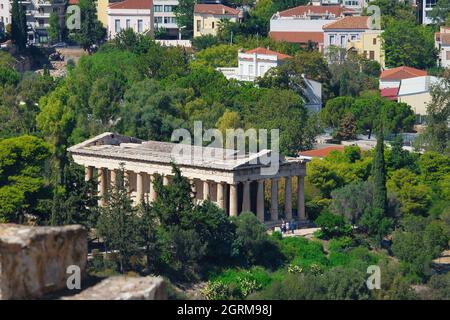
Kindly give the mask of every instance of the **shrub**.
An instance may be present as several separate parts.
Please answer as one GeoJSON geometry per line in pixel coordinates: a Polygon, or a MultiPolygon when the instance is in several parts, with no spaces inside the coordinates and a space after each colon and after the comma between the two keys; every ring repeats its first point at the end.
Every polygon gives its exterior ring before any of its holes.
{"type": "Polygon", "coordinates": [[[322,231],[320,235],[325,239],[329,239],[335,237],[350,236],[352,232],[352,227],[348,224],[346,222],[344,217],[333,214],[329,212],[325,212],[320,215],[316,220],[316,224],[320,227],[322,231]]]}
{"type": "Polygon", "coordinates": [[[217,275],[211,277],[211,279],[201,293],[209,300],[230,299],[245,299],[250,294],[263,288],[268,286],[272,280],[268,272],[262,268],[258,267],[255,267],[249,270],[237,269],[229,269],[217,275]]]}
{"type": "Polygon", "coordinates": [[[330,240],[328,245],[329,251],[334,252],[342,251],[352,246],[353,241],[352,238],[348,237],[344,236],[346,237],[335,238],[330,240]]]}

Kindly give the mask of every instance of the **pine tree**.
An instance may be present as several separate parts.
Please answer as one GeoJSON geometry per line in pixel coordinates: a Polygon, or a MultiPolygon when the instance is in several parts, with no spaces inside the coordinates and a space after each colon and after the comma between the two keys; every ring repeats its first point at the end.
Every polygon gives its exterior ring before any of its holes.
{"type": "Polygon", "coordinates": [[[13,42],[17,47],[18,51],[22,51],[25,49],[27,40],[27,33],[26,16],[23,7],[19,4],[18,0],[14,0],[12,5],[11,16],[11,37],[13,42]]]}
{"type": "Polygon", "coordinates": [[[355,118],[354,117],[351,113],[349,113],[342,119],[340,123],[338,132],[336,134],[336,138],[340,140],[351,140],[356,138],[357,127],[355,118]]]}

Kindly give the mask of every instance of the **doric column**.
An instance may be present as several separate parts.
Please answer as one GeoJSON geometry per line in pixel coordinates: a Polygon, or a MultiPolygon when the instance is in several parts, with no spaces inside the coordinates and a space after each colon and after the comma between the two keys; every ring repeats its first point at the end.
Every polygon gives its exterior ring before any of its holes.
{"type": "Polygon", "coordinates": [[[144,200],[144,177],[145,173],[139,172],[137,174],[137,181],[136,192],[137,190],[136,197],[136,202],[139,203],[144,200]]]}
{"type": "Polygon", "coordinates": [[[264,180],[262,179],[260,180],[258,180],[257,199],[257,217],[260,222],[264,222],[264,180]]]}
{"type": "Polygon", "coordinates": [[[156,200],[157,196],[157,194],[154,187],[153,183],[155,179],[154,175],[150,175],[150,189],[149,201],[152,202],[156,200]]]}
{"type": "Polygon", "coordinates": [[[207,200],[210,199],[210,185],[209,181],[205,180],[204,182],[203,180],[203,200],[207,200]]]}
{"type": "Polygon", "coordinates": [[[107,182],[106,169],[104,168],[99,168],[98,171],[98,194],[99,200],[98,202],[99,206],[103,206],[105,203],[105,197],[107,190],[107,182]]]}
{"type": "Polygon", "coordinates": [[[300,219],[305,220],[306,218],[305,209],[304,190],[304,176],[298,176],[298,180],[297,197],[297,208],[299,216],[300,219]]]}
{"type": "Polygon", "coordinates": [[[250,201],[250,181],[244,181],[243,184],[243,198],[242,211],[249,211],[251,210],[250,201]]]}
{"type": "Polygon", "coordinates": [[[116,185],[117,175],[116,170],[112,169],[114,170],[110,170],[110,187],[114,188],[116,185]]]}
{"type": "Polygon", "coordinates": [[[238,214],[238,192],[237,188],[238,190],[237,184],[230,184],[230,208],[229,213],[230,211],[230,216],[237,216],[238,214]]]}
{"type": "Polygon", "coordinates": [[[285,216],[287,220],[293,219],[292,218],[292,190],[291,177],[285,177],[285,216]]]}
{"type": "Polygon", "coordinates": [[[271,220],[274,221],[278,221],[278,178],[273,178],[271,181],[271,220]]]}
{"type": "Polygon", "coordinates": [[[93,169],[95,169],[91,166],[86,166],[85,169],[85,181],[90,181],[93,177],[93,169]]]}
{"type": "Polygon", "coordinates": [[[219,182],[217,184],[217,203],[219,208],[224,209],[225,209],[225,187],[223,183],[219,182]]]}
{"type": "Polygon", "coordinates": [[[169,184],[169,179],[168,175],[164,175],[163,178],[163,185],[166,186],[169,184]]]}
{"type": "Polygon", "coordinates": [[[129,171],[125,170],[124,171],[124,185],[128,186],[127,187],[127,190],[130,195],[132,191],[131,180],[131,173],[129,171]]]}

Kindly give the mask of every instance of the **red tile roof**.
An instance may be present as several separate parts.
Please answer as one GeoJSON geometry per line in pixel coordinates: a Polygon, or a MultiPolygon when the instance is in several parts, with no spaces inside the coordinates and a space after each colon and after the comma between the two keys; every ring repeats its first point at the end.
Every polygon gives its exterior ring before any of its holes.
{"type": "Polygon", "coordinates": [[[223,15],[237,15],[241,12],[239,10],[220,4],[195,4],[194,9],[194,13],[206,14],[223,15]]]}
{"type": "Polygon", "coordinates": [[[412,67],[402,66],[403,67],[399,67],[387,70],[382,71],[380,78],[382,80],[399,80],[417,77],[421,76],[425,76],[427,75],[427,71],[413,68],[412,67]]]}
{"type": "Polygon", "coordinates": [[[397,100],[398,96],[399,89],[398,87],[396,88],[384,88],[380,90],[380,92],[381,96],[386,98],[390,100],[397,100]]]}
{"type": "Polygon", "coordinates": [[[309,5],[307,6],[300,6],[288,9],[284,11],[279,12],[279,15],[283,17],[300,16],[304,15],[305,13],[310,14],[324,14],[329,13],[334,15],[337,17],[341,16],[344,12],[353,13],[357,12],[352,9],[341,6],[319,6],[309,5]]]}
{"type": "Polygon", "coordinates": [[[68,3],[70,5],[78,5],[79,1],[80,0],[69,0],[68,3]]]}
{"type": "Polygon", "coordinates": [[[299,152],[300,157],[301,156],[322,158],[328,156],[331,152],[335,151],[339,151],[339,152],[344,150],[344,146],[342,145],[338,145],[334,146],[329,146],[319,149],[304,151],[299,152]]]}
{"type": "Polygon", "coordinates": [[[250,54],[256,53],[256,54],[275,55],[277,56],[279,60],[282,60],[288,58],[292,58],[291,56],[277,52],[275,51],[260,47],[253,49],[245,52],[245,53],[250,54]]]}
{"type": "Polygon", "coordinates": [[[282,32],[274,31],[269,33],[269,36],[273,39],[277,41],[283,41],[293,43],[308,43],[309,41],[321,44],[324,40],[324,36],[323,32],[282,32]]]}
{"type": "Polygon", "coordinates": [[[323,26],[323,30],[345,29],[369,29],[369,18],[371,17],[365,16],[349,16],[330,23],[323,26]]]}
{"type": "Polygon", "coordinates": [[[124,1],[112,3],[109,6],[109,8],[114,9],[153,9],[153,0],[124,0],[124,1]]]}

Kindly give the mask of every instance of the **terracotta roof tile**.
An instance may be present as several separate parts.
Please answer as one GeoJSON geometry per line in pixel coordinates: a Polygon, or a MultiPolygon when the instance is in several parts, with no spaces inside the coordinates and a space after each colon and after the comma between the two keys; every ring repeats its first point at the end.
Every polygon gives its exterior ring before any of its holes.
{"type": "Polygon", "coordinates": [[[387,70],[382,71],[380,78],[382,80],[398,80],[412,78],[421,76],[425,76],[427,75],[427,71],[413,68],[412,67],[402,66],[403,67],[399,67],[387,70]]]}
{"type": "Polygon", "coordinates": [[[113,3],[109,5],[109,8],[114,9],[153,9],[153,0],[123,0],[125,1],[117,2],[113,3]]]}
{"type": "Polygon", "coordinates": [[[260,47],[253,49],[245,52],[245,53],[250,54],[256,53],[259,54],[272,55],[276,55],[280,61],[281,60],[288,58],[292,58],[291,56],[277,52],[275,51],[260,47]]]}
{"type": "Polygon", "coordinates": [[[397,100],[398,92],[399,92],[399,88],[398,87],[396,88],[384,88],[380,90],[380,92],[381,96],[386,98],[390,100],[397,100]]]}
{"type": "Polygon", "coordinates": [[[335,151],[339,151],[340,152],[344,150],[344,146],[342,145],[338,145],[334,146],[329,146],[319,149],[303,151],[299,152],[300,157],[301,156],[322,158],[328,156],[331,152],[335,151]]]}
{"type": "Polygon", "coordinates": [[[272,31],[274,32],[270,32],[269,36],[273,39],[277,41],[283,41],[293,43],[308,43],[309,41],[317,43],[322,44],[324,40],[324,36],[323,32],[284,32],[272,31]]]}
{"type": "Polygon", "coordinates": [[[223,14],[230,15],[237,15],[241,12],[239,10],[220,4],[195,4],[194,9],[194,13],[206,14],[225,15],[223,14]]]}
{"type": "Polygon", "coordinates": [[[307,6],[300,6],[288,9],[284,11],[279,12],[279,15],[283,17],[300,16],[304,15],[306,13],[314,14],[318,14],[331,13],[337,17],[342,16],[344,12],[353,13],[357,12],[352,9],[341,6],[319,6],[309,5],[307,6]]]}
{"type": "Polygon", "coordinates": [[[330,23],[323,26],[323,30],[345,29],[369,29],[369,17],[367,16],[352,16],[348,17],[345,17],[336,21],[330,23]]]}

